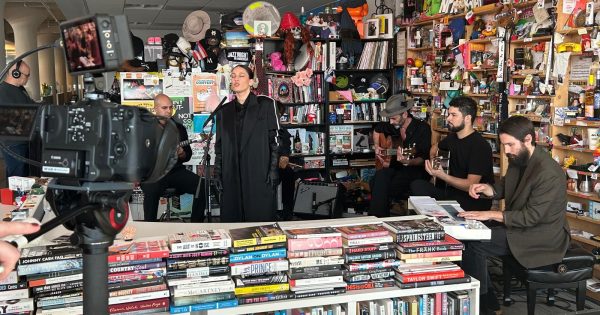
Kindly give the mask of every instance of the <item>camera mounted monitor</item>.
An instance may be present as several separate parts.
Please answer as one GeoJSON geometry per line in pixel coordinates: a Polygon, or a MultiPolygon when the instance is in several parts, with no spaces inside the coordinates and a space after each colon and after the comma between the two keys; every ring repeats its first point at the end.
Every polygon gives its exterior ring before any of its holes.
{"type": "Polygon", "coordinates": [[[126,18],[124,15],[115,16],[101,15],[95,15],[65,22],[60,24],[60,29],[64,47],[67,66],[70,74],[79,74],[112,71],[118,69],[121,63],[125,60],[133,59],[133,51],[131,39],[126,18]]]}
{"type": "Polygon", "coordinates": [[[32,138],[38,112],[42,105],[36,104],[6,105],[0,107],[0,140],[17,141],[30,141],[32,138]]]}

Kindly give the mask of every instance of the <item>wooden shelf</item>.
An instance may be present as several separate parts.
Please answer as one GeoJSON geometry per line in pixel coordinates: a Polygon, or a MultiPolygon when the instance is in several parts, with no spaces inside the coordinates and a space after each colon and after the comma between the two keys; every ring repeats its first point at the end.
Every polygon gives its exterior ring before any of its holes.
{"type": "Polygon", "coordinates": [[[573,240],[590,245],[596,247],[600,247],[600,242],[599,242],[574,235],[571,235],[572,239],[573,240]]]}
{"type": "Polygon", "coordinates": [[[411,92],[411,94],[416,95],[432,95],[432,93],[430,92],[425,92],[413,91],[415,92],[411,92]]]}
{"type": "Polygon", "coordinates": [[[508,98],[511,99],[544,99],[553,100],[551,99],[555,96],[543,95],[509,95],[508,98]]]}
{"type": "Polygon", "coordinates": [[[480,133],[484,138],[491,139],[497,139],[497,135],[495,134],[480,132],[480,133]]]}
{"type": "Polygon", "coordinates": [[[528,38],[513,40],[512,39],[511,44],[524,44],[533,43],[550,41],[552,37],[553,36],[549,35],[547,36],[543,36],[528,38]]]}
{"type": "Polygon", "coordinates": [[[497,70],[497,68],[493,68],[489,67],[491,68],[480,68],[468,69],[467,72],[485,72],[497,70]]]}
{"type": "Polygon", "coordinates": [[[483,38],[481,39],[476,39],[468,40],[467,44],[468,43],[483,44],[487,44],[492,43],[492,38],[483,38]]]}
{"type": "Polygon", "coordinates": [[[596,220],[586,216],[579,216],[575,214],[570,212],[566,212],[567,217],[578,220],[589,222],[597,224],[600,224],[600,220],[596,220]]]}
{"type": "Polygon", "coordinates": [[[600,127],[600,121],[581,120],[579,119],[565,119],[565,121],[562,126],[570,126],[589,127],[600,127]]]}
{"type": "Polygon", "coordinates": [[[433,51],[433,47],[421,47],[419,48],[407,48],[408,51],[433,51]]]}
{"type": "Polygon", "coordinates": [[[470,97],[489,97],[489,94],[480,94],[470,93],[466,93],[463,95],[470,97]]]}
{"type": "MultiPolygon", "coordinates": [[[[600,198],[599,198],[597,193],[586,193],[574,192],[566,189],[567,195],[579,198],[593,201],[600,202],[600,198]]],[[[600,221],[597,222],[600,223],[600,221]]]]}
{"type": "Polygon", "coordinates": [[[581,28],[573,28],[565,30],[556,31],[557,33],[565,35],[576,34],[578,34],[579,29],[586,29],[586,32],[593,30],[593,27],[583,27],[581,28]]]}
{"type": "Polygon", "coordinates": [[[558,145],[553,145],[553,149],[557,149],[571,151],[588,153],[592,153],[596,150],[591,150],[586,148],[580,147],[574,147],[558,145]]]}

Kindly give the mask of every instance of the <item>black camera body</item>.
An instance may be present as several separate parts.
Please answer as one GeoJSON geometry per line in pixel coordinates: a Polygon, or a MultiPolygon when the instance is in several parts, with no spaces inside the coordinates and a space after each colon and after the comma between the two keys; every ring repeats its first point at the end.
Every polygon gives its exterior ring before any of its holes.
{"type": "Polygon", "coordinates": [[[64,106],[52,105],[46,106],[42,114],[42,140],[43,144],[42,165],[42,171],[45,176],[68,178],[76,178],[85,181],[120,181],[133,182],[145,178],[154,168],[156,161],[158,141],[161,137],[162,131],[156,121],[156,117],[144,108],[125,106],[104,102],[96,102],[84,105],[64,106]]]}

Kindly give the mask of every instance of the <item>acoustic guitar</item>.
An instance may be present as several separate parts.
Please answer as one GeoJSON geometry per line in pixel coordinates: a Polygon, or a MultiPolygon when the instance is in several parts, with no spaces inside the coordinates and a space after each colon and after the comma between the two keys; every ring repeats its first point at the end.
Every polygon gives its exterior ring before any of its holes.
{"type": "Polygon", "coordinates": [[[392,160],[390,159],[398,153],[396,148],[400,146],[402,141],[400,136],[393,137],[391,136],[386,136],[382,133],[378,133],[378,140],[379,138],[378,144],[381,149],[379,155],[383,156],[383,162],[376,158],[376,170],[380,170],[380,169],[384,168],[384,163],[388,163],[392,160]]]}

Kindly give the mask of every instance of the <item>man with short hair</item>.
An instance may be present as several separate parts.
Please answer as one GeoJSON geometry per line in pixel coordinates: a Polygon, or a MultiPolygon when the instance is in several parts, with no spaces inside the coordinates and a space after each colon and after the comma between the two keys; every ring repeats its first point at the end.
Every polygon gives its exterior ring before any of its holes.
{"type": "MultiPolygon", "coordinates": [[[[404,93],[391,96],[386,103],[386,109],[382,110],[380,116],[388,118],[388,122],[382,122],[376,126],[373,134],[376,156],[383,168],[376,171],[375,175],[371,183],[371,189],[372,195],[369,207],[369,215],[384,217],[390,216],[390,197],[399,197],[405,199],[409,196],[410,183],[417,179],[430,179],[424,168],[424,162],[428,157],[431,145],[431,129],[427,123],[414,118],[410,112],[414,104],[414,100],[404,93]],[[389,161],[385,159],[386,155],[379,142],[382,136],[386,137],[399,138],[401,145],[389,161]],[[414,156],[409,157],[403,154],[403,150],[414,147],[414,156]]],[[[386,149],[397,149],[395,147],[386,149]]]]}
{"type": "MultiPolygon", "coordinates": [[[[20,61],[11,67],[4,81],[0,83],[0,106],[8,106],[18,104],[32,104],[36,103],[30,97],[24,87],[27,83],[30,76],[30,68],[25,61],[20,61]]],[[[2,149],[6,171],[5,172],[7,178],[13,176],[28,176],[29,174],[26,163],[13,157],[2,149]]],[[[25,158],[29,158],[29,143],[22,141],[5,141],[4,144],[13,152],[25,158]]]]}
{"type": "Polygon", "coordinates": [[[429,174],[437,179],[437,187],[425,180],[418,180],[411,183],[411,194],[419,196],[429,196],[439,200],[456,200],[464,210],[489,210],[492,203],[490,199],[474,199],[469,196],[468,191],[470,185],[478,183],[493,183],[493,170],[492,151],[488,142],[472,127],[477,114],[477,104],[472,98],[462,96],[453,99],[449,104],[447,121],[450,134],[437,144],[432,145],[430,153],[430,160],[425,161],[425,169],[429,174]],[[437,154],[438,148],[450,152],[448,174],[441,168],[433,168],[432,161],[437,154]],[[444,187],[439,186],[441,180],[445,183],[444,187]]]}
{"type": "MultiPolygon", "coordinates": [[[[175,188],[179,194],[187,193],[195,196],[198,184],[201,185],[198,197],[194,198],[191,218],[191,222],[202,222],[204,219],[205,201],[204,194],[204,183],[199,176],[186,169],[183,163],[189,161],[192,155],[192,151],[189,145],[177,148],[178,161],[175,166],[163,177],[155,183],[142,183],[141,188],[144,193],[144,220],[153,222],[157,221],[157,213],[159,200],[161,196],[167,188],[175,188]]],[[[154,99],[154,109],[157,116],[161,117],[160,122],[163,125],[167,123],[167,119],[172,120],[176,125],[179,131],[179,142],[188,140],[188,135],[184,126],[172,118],[173,110],[173,104],[170,98],[164,94],[158,94],[154,99]]]]}
{"type": "Polygon", "coordinates": [[[469,188],[469,195],[475,199],[491,198],[505,200],[505,211],[468,211],[458,214],[466,219],[483,221],[492,220],[503,224],[492,228],[491,242],[469,242],[463,254],[462,267],[466,273],[480,280],[482,313],[488,312],[486,302],[491,300],[485,296],[491,283],[487,268],[487,257],[495,257],[512,254],[519,263],[527,268],[536,268],[561,262],[570,244],[570,231],[565,212],[567,202],[566,193],[566,181],[563,169],[544,149],[536,147],[534,126],[525,116],[513,116],[502,123],[499,129],[499,139],[509,161],[509,165],[505,176],[497,184],[472,184],[469,188]]]}

